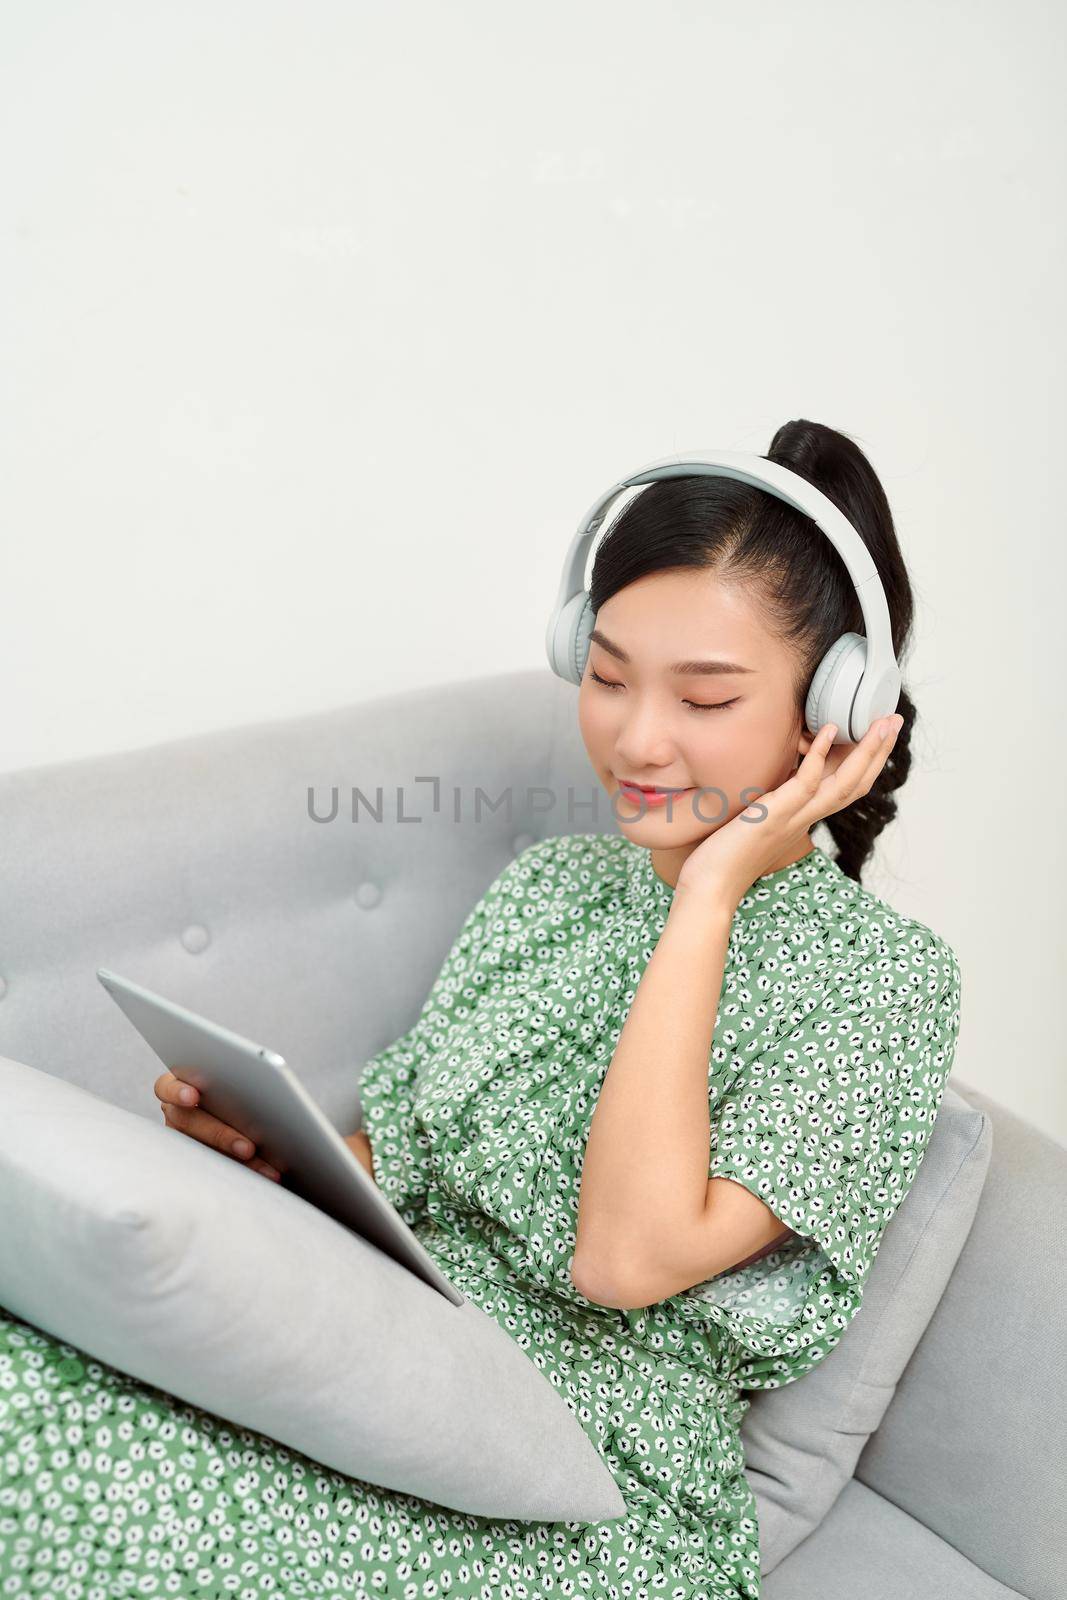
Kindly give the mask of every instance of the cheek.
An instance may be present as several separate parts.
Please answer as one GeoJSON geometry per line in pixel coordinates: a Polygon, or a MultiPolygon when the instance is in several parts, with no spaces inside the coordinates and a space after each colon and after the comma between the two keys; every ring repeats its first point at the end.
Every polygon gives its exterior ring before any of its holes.
{"type": "MultiPolygon", "coordinates": [[[[701,729],[689,742],[689,765],[701,781],[736,794],[744,786],[769,787],[777,755],[759,728],[723,713],[720,723],[709,730],[701,729]]],[[[710,719],[718,714],[708,713],[710,719]]]]}
{"type": "Polygon", "coordinates": [[[605,731],[605,718],[583,683],[579,688],[578,707],[578,721],[580,733],[587,748],[591,748],[603,739],[605,731]]]}

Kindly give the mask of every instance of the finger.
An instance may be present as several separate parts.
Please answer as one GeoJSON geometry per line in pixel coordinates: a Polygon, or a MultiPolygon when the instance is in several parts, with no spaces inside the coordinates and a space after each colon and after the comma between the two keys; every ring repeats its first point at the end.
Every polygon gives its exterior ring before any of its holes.
{"type": "Polygon", "coordinates": [[[837,725],[830,723],[823,725],[815,736],[808,751],[792,775],[791,781],[797,784],[809,797],[813,797],[824,777],[826,765],[837,731],[837,725]]]}
{"type": "Polygon", "coordinates": [[[243,1163],[273,1181],[280,1181],[281,1174],[276,1168],[262,1159],[257,1157],[253,1160],[243,1163]]]}
{"type": "Polygon", "coordinates": [[[169,1103],[164,1109],[164,1115],[169,1125],[217,1149],[242,1161],[247,1161],[255,1152],[255,1145],[241,1132],[202,1110],[173,1107],[169,1103]]]}
{"type": "Polygon", "coordinates": [[[194,1106],[198,1103],[198,1092],[193,1086],[186,1084],[174,1074],[168,1071],[160,1075],[154,1085],[154,1092],[161,1102],[168,1104],[194,1106]]]}
{"type": "Polygon", "coordinates": [[[898,712],[885,718],[877,718],[866,736],[873,739],[873,752],[869,759],[868,766],[864,779],[864,786],[861,792],[867,794],[890,756],[903,725],[904,719],[898,712]]]}
{"type": "Polygon", "coordinates": [[[848,746],[842,759],[830,772],[826,772],[824,762],[814,794],[809,790],[812,814],[801,819],[809,826],[823,817],[842,809],[859,796],[868,792],[890,753],[903,718],[876,718],[862,739],[848,746]],[[889,721],[890,730],[884,741],[879,731],[883,721],[889,721]]]}
{"type": "Polygon", "coordinates": [[[866,793],[890,754],[903,721],[898,713],[874,720],[861,740],[854,745],[835,774],[843,791],[853,797],[852,793],[866,793]],[[881,730],[884,723],[888,727],[884,738],[881,730]]]}

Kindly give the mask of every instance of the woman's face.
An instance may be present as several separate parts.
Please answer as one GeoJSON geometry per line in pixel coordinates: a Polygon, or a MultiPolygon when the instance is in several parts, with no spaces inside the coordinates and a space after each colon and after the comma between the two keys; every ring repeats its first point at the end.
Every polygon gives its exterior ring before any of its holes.
{"type": "Polygon", "coordinates": [[[588,755],[610,799],[622,834],[652,851],[653,868],[673,885],[687,855],[706,837],[749,806],[757,795],[785,783],[813,742],[793,699],[794,657],[740,588],[703,569],[673,569],[640,578],[616,593],[600,608],[579,693],[579,724],[588,755]],[[628,792],[621,781],[680,791],[669,801],[652,804],[628,792]]]}

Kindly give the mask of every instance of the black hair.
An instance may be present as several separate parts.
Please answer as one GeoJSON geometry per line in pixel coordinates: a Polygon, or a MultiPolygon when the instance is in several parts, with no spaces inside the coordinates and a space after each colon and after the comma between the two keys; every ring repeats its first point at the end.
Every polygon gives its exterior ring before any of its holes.
{"type": "MultiPolygon", "coordinates": [[[[797,662],[793,691],[800,719],[815,670],[830,646],[844,632],[866,633],[858,597],[841,556],[808,517],[765,490],[720,476],[695,475],[656,481],[640,489],[617,516],[597,545],[589,589],[594,614],[619,590],[642,576],[673,568],[711,569],[744,588],[768,622],[795,651],[797,662]]],[[[867,457],[851,438],[827,426],[799,418],[778,428],[764,459],[785,466],[815,485],[844,513],[860,535],[875,564],[886,595],[895,655],[902,668],[913,622],[914,599],[885,492],[867,457]]],[[[869,793],[821,821],[835,842],[837,864],[857,882],[879,834],[898,812],[895,792],[908,778],[915,706],[903,686],[896,709],[904,720],[892,750],[869,793]]]]}

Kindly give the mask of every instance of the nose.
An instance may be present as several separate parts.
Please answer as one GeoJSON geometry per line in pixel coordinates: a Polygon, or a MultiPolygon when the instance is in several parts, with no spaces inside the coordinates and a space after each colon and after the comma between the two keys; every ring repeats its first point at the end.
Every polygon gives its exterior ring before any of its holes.
{"type": "Polygon", "coordinates": [[[640,706],[623,714],[623,721],[616,739],[616,769],[626,775],[653,774],[662,770],[668,770],[674,760],[674,746],[664,730],[662,722],[651,705],[647,705],[643,710],[640,706]]]}

